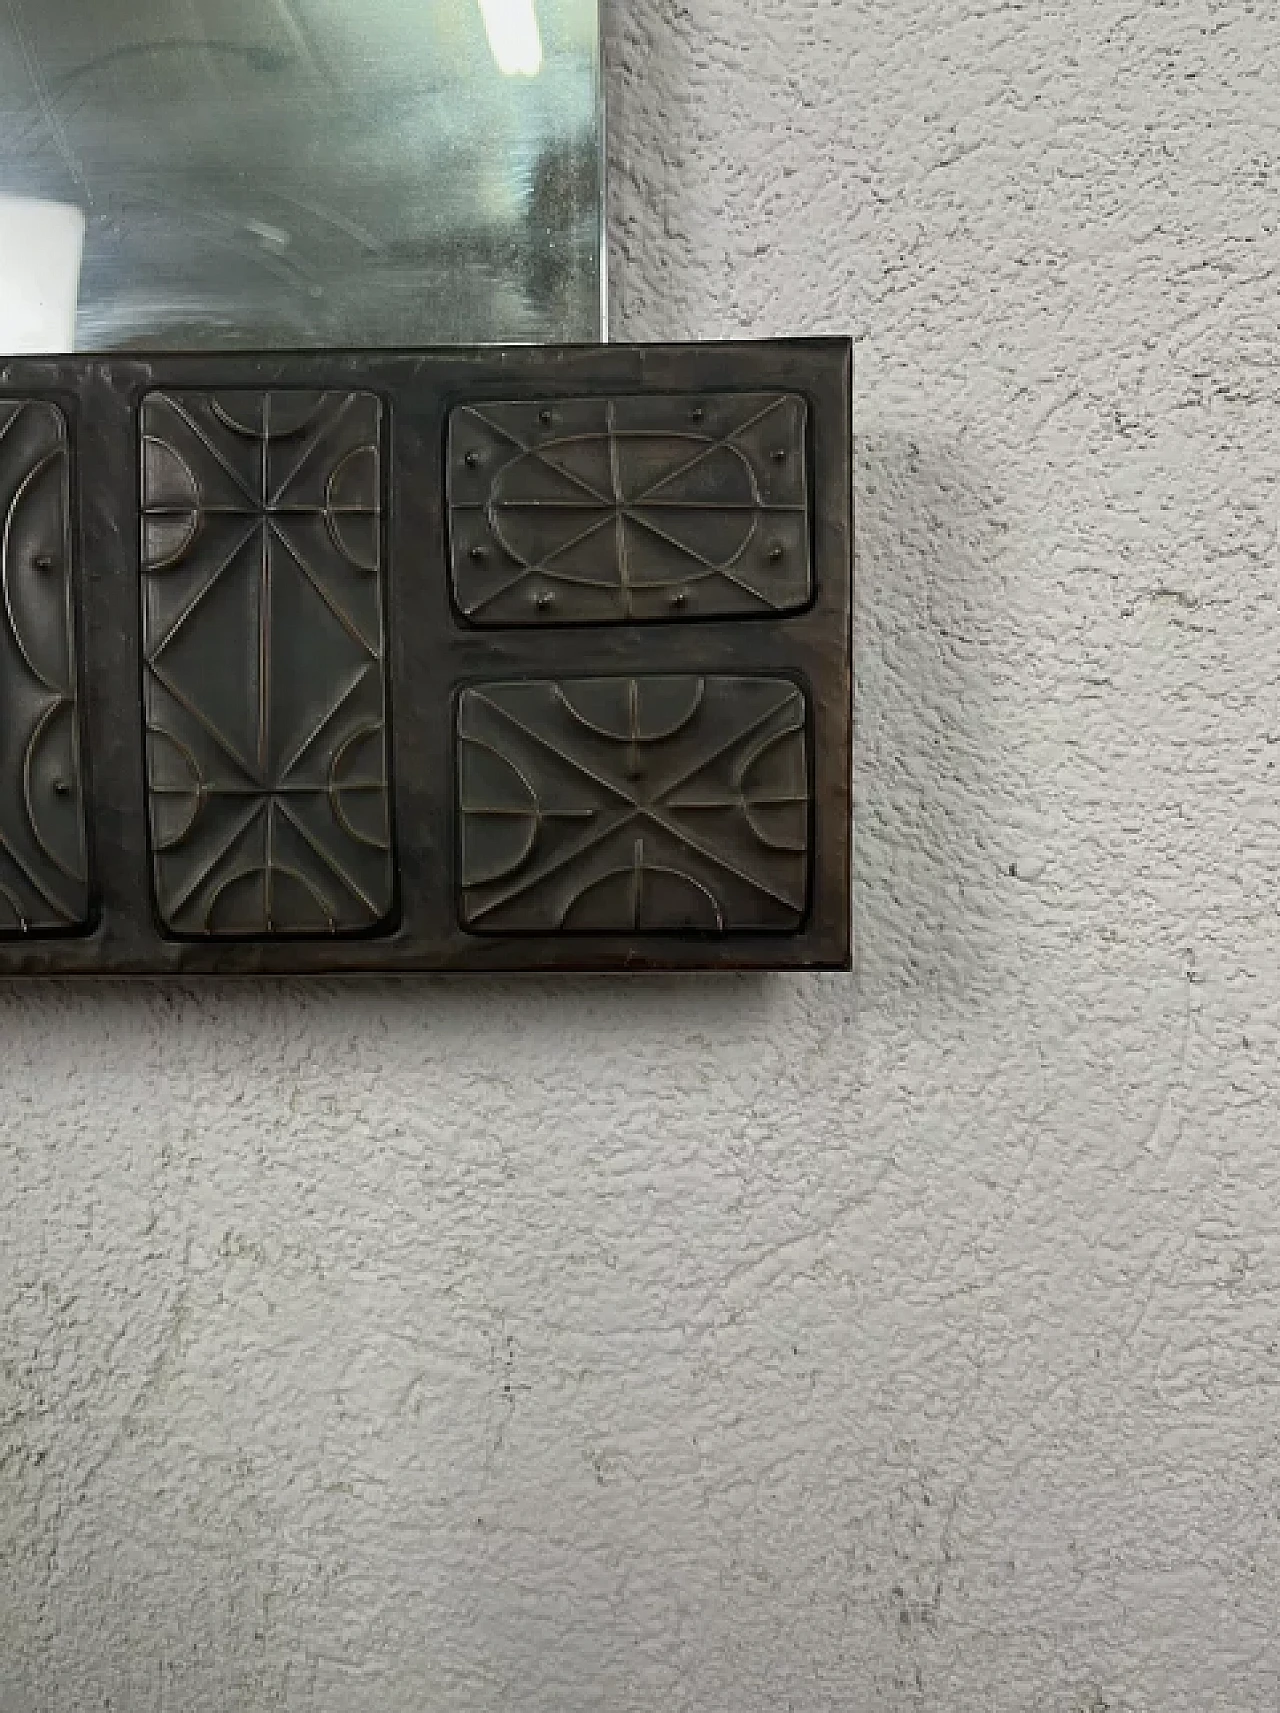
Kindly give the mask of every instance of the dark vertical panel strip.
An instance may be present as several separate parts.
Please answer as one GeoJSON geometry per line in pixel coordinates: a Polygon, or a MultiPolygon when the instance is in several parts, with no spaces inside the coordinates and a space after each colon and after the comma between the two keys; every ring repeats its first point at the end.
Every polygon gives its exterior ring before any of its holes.
{"type": "Polygon", "coordinates": [[[0,636],[0,935],[37,936],[77,931],[87,924],[90,904],[87,864],[74,613],[69,443],[66,417],[55,404],[41,400],[0,400],[0,567],[4,597],[0,636]]]}
{"type": "Polygon", "coordinates": [[[385,922],[393,905],[382,552],[382,405],[368,392],[275,391],[152,393],[141,414],[143,609],[149,817],[156,905],[166,930],[186,937],[309,937],[369,932],[385,922]]]}

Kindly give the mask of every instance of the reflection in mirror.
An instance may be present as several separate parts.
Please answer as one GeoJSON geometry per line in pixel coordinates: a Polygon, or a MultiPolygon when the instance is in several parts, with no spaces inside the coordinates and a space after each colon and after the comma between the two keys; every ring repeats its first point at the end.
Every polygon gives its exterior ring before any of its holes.
{"type": "Polygon", "coordinates": [[[507,76],[537,76],[542,69],[543,57],[540,31],[532,0],[479,0],[491,49],[499,70],[507,76]]]}
{"type": "Polygon", "coordinates": [[[0,344],[8,355],[69,350],[74,345],[85,223],[79,206],[0,194],[0,344]]]}
{"type": "Polygon", "coordinates": [[[600,338],[602,194],[597,0],[132,0],[67,6],[12,0],[0,9],[0,351],[184,347],[323,346],[591,340],[600,338]]]}

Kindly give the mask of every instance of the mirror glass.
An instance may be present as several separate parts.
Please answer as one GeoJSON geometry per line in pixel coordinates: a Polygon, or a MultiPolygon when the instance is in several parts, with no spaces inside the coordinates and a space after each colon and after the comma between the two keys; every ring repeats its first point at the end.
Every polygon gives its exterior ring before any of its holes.
{"type": "Polygon", "coordinates": [[[597,0],[7,0],[0,8],[0,352],[151,348],[239,348],[596,340],[603,336],[601,117],[597,0]]]}

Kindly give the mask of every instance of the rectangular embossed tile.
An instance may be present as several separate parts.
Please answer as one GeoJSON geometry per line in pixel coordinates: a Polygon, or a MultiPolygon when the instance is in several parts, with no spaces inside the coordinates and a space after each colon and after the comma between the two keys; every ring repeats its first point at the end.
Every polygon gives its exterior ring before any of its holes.
{"type": "Polygon", "coordinates": [[[284,390],[152,393],[143,403],[143,626],[149,815],[156,907],[166,930],[185,937],[320,936],[371,931],[387,920],[393,905],[382,570],[382,404],[372,393],[284,390]]]}
{"type": "Polygon", "coordinates": [[[464,690],[458,708],[462,921],[470,931],[488,933],[648,933],[794,931],[803,920],[807,902],[811,798],[805,697],[790,680],[770,677],[652,676],[485,683],[464,690]]]}
{"type": "Polygon", "coordinates": [[[53,403],[37,400],[0,400],[0,514],[4,615],[0,630],[0,935],[35,935],[72,931],[85,925],[89,912],[74,613],[68,433],[64,413],[53,403]]]}
{"type": "Polygon", "coordinates": [[[459,608],[474,625],[533,625],[641,622],[687,618],[772,616],[802,609],[811,595],[805,400],[795,395],[751,393],[479,403],[454,411],[449,428],[448,479],[453,587],[459,608]]]}

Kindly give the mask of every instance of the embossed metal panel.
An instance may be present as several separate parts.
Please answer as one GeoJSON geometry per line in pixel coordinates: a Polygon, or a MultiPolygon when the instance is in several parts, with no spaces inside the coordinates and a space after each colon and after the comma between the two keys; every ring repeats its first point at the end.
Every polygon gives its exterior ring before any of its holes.
{"type": "Polygon", "coordinates": [[[365,932],[385,920],[393,901],[386,735],[381,560],[381,401],[366,392],[267,391],[152,393],[141,414],[147,772],[156,899],[161,921],[175,933],[213,936],[365,932]]]}
{"type": "Polygon", "coordinates": [[[0,933],[8,936],[73,931],[83,926],[89,915],[74,615],[69,451],[66,418],[56,404],[38,400],[0,400],[0,559],[5,612],[0,637],[0,933]]]}
{"type": "Polygon", "coordinates": [[[805,400],[797,396],[747,393],[489,403],[457,409],[451,420],[448,473],[453,584],[459,608],[476,625],[636,622],[718,616],[770,616],[802,609],[811,593],[805,400]]]}
{"type": "Polygon", "coordinates": [[[459,767],[464,925],[478,932],[673,932],[790,931],[800,924],[807,903],[809,802],[805,696],[793,682],[774,678],[648,676],[485,684],[463,691],[459,719],[459,767]]]}
{"type": "Polygon", "coordinates": [[[8,515],[0,698],[0,975],[842,968],[850,959],[851,731],[850,384],[848,343],[824,340],[751,345],[195,354],[7,359],[0,384],[0,501],[8,515]],[[516,554],[497,590],[495,565],[470,549],[516,554]],[[588,538],[558,554],[569,512],[588,538]]]}

